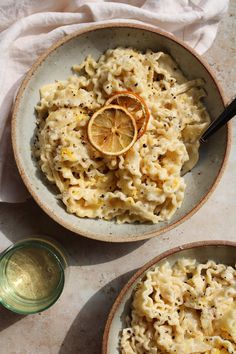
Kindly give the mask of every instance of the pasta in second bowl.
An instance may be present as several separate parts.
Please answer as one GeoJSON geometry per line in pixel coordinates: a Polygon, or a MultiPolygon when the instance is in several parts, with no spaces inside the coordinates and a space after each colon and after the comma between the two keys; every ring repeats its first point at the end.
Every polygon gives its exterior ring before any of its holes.
{"type": "Polygon", "coordinates": [[[113,354],[117,353],[128,354],[157,353],[184,354],[199,353],[214,354],[218,353],[231,354],[236,352],[236,333],[235,329],[236,313],[235,299],[236,285],[236,270],[235,243],[222,241],[211,241],[190,244],[171,250],[160,255],[141,268],[131,279],[123,289],[114,304],[108,318],[104,333],[103,344],[103,354],[113,354]]]}
{"type": "Polygon", "coordinates": [[[60,224],[77,233],[93,238],[112,242],[133,241],[152,237],[173,227],[196,211],[207,198],[220,178],[228,152],[228,131],[226,126],[201,149],[199,162],[194,169],[183,178],[179,175],[182,167],[191,168],[198,159],[198,137],[209,122],[209,115],[214,120],[223,108],[223,98],[214,78],[200,58],[184,45],[172,37],[145,26],[120,24],[93,27],[89,30],[69,36],[57,44],[42,57],[28,75],[19,92],[16,102],[13,117],[13,143],[17,164],[26,185],[34,198],[45,211],[60,224]],[[86,172],[87,180],[83,179],[84,185],[90,183],[84,190],[75,186],[79,179],[82,184],[80,168],[72,170],[73,158],[78,159],[73,148],[76,143],[71,133],[63,140],[67,143],[58,147],[53,143],[72,127],[81,132],[89,119],[86,109],[92,113],[103,106],[114,94],[128,89],[138,95],[147,102],[151,116],[148,123],[146,133],[142,134],[127,154],[129,158],[125,160],[122,155],[112,159],[102,159],[97,150],[93,159],[87,160],[88,151],[83,155],[84,146],[80,145],[81,160],[80,164],[86,172]],[[171,104],[186,111],[182,116],[189,117],[189,122],[175,121],[181,126],[184,143],[176,139],[171,153],[163,159],[159,167],[158,180],[162,180],[159,187],[152,180],[156,172],[150,164],[153,156],[158,153],[153,146],[153,133],[156,128],[164,135],[165,147],[169,140],[165,138],[171,130],[178,129],[169,113],[171,104]],[[69,212],[79,215],[68,214],[65,208],[57,198],[58,190],[48,184],[38,169],[37,164],[29,149],[36,131],[34,109],[36,105],[39,116],[48,116],[46,125],[39,122],[42,133],[38,134],[39,142],[35,144],[40,151],[42,169],[49,180],[56,182],[60,190],[60,197],[66,205],[69,212]],[[150,95],[156,93],[146,85],[151,83],[140,79],[143,72],[146,76],[150,65],[150,78],[154,73],[153,68],[158,60],[164,78],[170,71],[168,79],[156,78],[156,90],[161,91],[161,84],[165,86],[163,92],[162,105],[153,103],[150,95]],[[121,70],[117,63],[128,55],[133,59],[139,75],[132,75],[126,74],[127,84],[122,86],[118,76],[114,79],[116,70],[121,70]],[[80,80],[80,104],[84,99],[87,106],[78,108],[74,102],[78,93],[73,91],[80,80]],[[116,69],[111,69],[109,81],[103,78],[102,70],[115,61],[116,69]],[[81,76],[68,78],[71,74],[71,67],[78,63],[83,63],[73,69],[87,73],[81,76]],[[148,177],[148,181],[143,181],[136,165],[140,162],[138,156],[142,155],[143,175],[148,177]],[[104,166],[110,168],[105,178],[111,179],[105,183],[101,181],[104,166]],[[201,87],[204,81],[206,96],[202,106],[199,100],[203,93],[201,87]],[[197,102],[197,110],[188,110],[188,104],[191,100],[197,102]],[[117,164],[121,166],[122,176],[115,176],[113,171],[117,164]],[[160,122],[153,120],[153,111],[160,109],[160,122]],[[151,200],[158,193],[153,193],[152,189],[159,188],[159,202],[151,200]],[[190,92],[182,95],[186,103],[180,102],[177,91],[190,92]],[[173,176],[165,177],[167,165],[173,170],[173,176]],[[118,178],[119,190],[113,188],[114,177],[118,178]],[[117,222],[94,219],[101,216],[107,220],[116,218],[117,222]],[[130,184],[143,185],[143,188],[130,188],[130,184]],[[54,126],[53,134],[48,134],[49,126],[54,126]],[[147,65],[143,71],[137,65],[144,65],[143,60],[147,65]],[[64,183],[65,176],[70,181],[70,185],[64,183]],[[40,105],[38,93],[42,87],[40,105]],[[100,77],[97,73],[95,68],[100,68],[100,77]],[[135,224],[139,220],[144,224],[135,224]],[[94,179],[94,186],[90,185],[94,179]],[[93,97],[96,90],[96,98],[93,97]],[[111,187],[111,191],[106,190],[111,187]]]}

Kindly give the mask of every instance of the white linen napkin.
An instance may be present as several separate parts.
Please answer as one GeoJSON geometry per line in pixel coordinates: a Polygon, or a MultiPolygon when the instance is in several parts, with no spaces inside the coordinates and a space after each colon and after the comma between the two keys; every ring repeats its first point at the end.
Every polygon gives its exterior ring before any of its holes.
{"type": "Polygon", "coordinates": [[[227,10],[228,6],[228,0],[132,0],[128,1],[122,0],[28,0],[2,0],[0,7],[0,202],[22,202],[29,196],[17,171],[14,160],[10,138],[10,116],[15,94],[25,74],[33,63],[49,46],[62,37],[94,22],[111,22],[120,19],[130,22],[144,22],[160,28],[172,33],[186,42],[202,55],[211,45],[216,35],[218,23],[227,10]]]}

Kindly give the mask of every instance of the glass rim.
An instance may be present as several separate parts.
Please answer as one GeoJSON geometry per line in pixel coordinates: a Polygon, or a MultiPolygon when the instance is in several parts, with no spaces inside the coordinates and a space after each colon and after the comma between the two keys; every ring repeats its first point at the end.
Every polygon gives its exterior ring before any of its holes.
{"type": "MultiPolygon", "coordinates": [[[[11,305],[1,297],[0,298],[0,304],[4,306],[7,309],[13,312],[24,315],[38,313],[42,312],[46,310],[52,306],[58,299],[62,293],[65,283],[65,272],[61,262],[65,261],[58,251],[56,255],[56,253],[52,246],[46,241],[45,241],[38,236],[40,238],[27,238],[19,241],[11,245],[0,254],[0,262],[9,254],[14,252],[15,250],[27,248],[33,246],[36,248],[42,248],[50,252],[50,255],[56,260],[58,267],[60,271],[60,278],[58,283],[52,294],[48,298],[49,303],[41,308],[33,310],[21,310],[11,305]],[[57,294],[54,297],[53,294],[57,294]]],[[[47,296],[37,301],[28,299],[24,302],[31,306],[34,304],[42,304],[47,300],[47,296]]],[[[23,304],[25,299],[20,297],[23,304]]]]}

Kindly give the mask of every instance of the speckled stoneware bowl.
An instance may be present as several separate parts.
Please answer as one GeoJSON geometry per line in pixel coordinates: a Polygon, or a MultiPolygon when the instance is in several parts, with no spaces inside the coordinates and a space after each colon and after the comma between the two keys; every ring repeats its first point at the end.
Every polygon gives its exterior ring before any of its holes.
{"type": "Polygon", "coordinates": [[[12,125],[12,138],[15,157],[19,171],[26,186],[35,200],[48,215],[60,224],[76,233],[95,239],[113,242],[135,241],[150,238],[173,228],[196,212],[207,199],[217,184],[223,172],[229,149],[229,127],[225,126],[200,149],[200,161],[193,170],[185,176],[187,187],[184,201],[181,207],[170,221],[157,224],[128,224],[118,225],[113,222],[99,220],[80,218],[68,213],[62,203],[56,198],[57,190],[47,182],[31,155],[31,146],[35,130],[36,115],[35,117],[34,107],[39,100],[39,87],[57,80],[65,80],[71,73],[72,64],[80,63],[88,54],[92,54],[96,59],[109,48],[114,48],[118,46],[129,46],[144,50],[149,48],[156,52],[162,50],[169,53],[177,62],[184,73],[189,79],[202,78],[206,81],[205,87],[207,94],[204,103],[214,120],[223,109],[225,103],[222,92],[207,64],[189,47],[172,36],[157,30],[150,26],[144,25],[113,23],[114,24],[92,26],[88,29],[80,31],[65,37],[53,46],[39,59],[28,73],[18,93],[14,107],[12,125]]]}
{"type": "Polygon", "coordinates": [[[201,242],[191,243],[170,250],[161,254],[146,264],[137,271],[122,289],[115,302],[109,314],[105,328],[103,337],[102,354],[119,354],[119,343],[121,330],[128,326],[126,324],[126,319],[130,312],[133,294],[136,286],[143,278],[146,272],[157,265],[160,265],[167,260],[172,266],[179,258],[191,258],[196,259],[198,263],[203,263],[208,260],[212,260],[218,263],[234,266],[236,263],[236,242],[220,241],[203,241],[201,242]]]}

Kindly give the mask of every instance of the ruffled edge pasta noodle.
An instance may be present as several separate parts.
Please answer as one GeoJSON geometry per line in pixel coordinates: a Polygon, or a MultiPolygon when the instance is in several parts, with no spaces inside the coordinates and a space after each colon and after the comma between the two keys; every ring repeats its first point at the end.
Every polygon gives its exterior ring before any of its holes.
{"type": "Polygon", "coordinates": [[[202,79],[188,81],[184,76],[173,59],[167,54],[160,52],[155,53],[149,50],[144,53],[131,48],[118,48],[109,50],[97,60],[90,55],[80,64],[73,67],[75,74],[64,81],[59,81],[42,87],[40,91],[40,102],[36,107],[38,118],[38,128],[35,152],[42,170],[48,180],[57,186],[60,192],[58,197],[63,201],[69,213],[73,213],[80,217],[114,219],[119,223],[148,222],[156,223],[169,220],[181,205],[184,197],[185,182],[181,172],[190,170],[197,162],[200,136],[209,124],[210,118],[200,99],[206,95],[203,89],[204,83],[202,79]],[[150,116],[146,132],[126,154],[114,157],[108,157],[95,150],[88,141],[86,133],[86,126],[93,113],[104,105],[107,99],[118,91],[130,90],[139,95],[147,104],[150,116]]]}
{"type": "Polygon", "coordinates": [[[128,327],[122,330],[120,346],[121,354],[167,354],[188,354],[192,353],[221,354],[236,353],[236,272],[235,267],[228,266],[210,261],[200,264],[193,259],[183,259],[178,260],[173,266],[166,262],[146,272],[144,279],[140,282],[135,290],[132,304],[131,315],[128,321],[128,327]]]}

